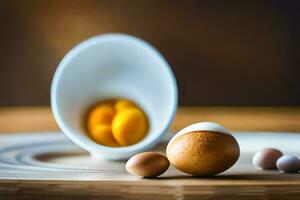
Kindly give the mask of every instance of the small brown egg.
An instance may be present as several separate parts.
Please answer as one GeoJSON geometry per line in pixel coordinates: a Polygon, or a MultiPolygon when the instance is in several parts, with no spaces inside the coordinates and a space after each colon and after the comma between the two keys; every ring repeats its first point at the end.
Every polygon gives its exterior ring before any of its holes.
{"type": "Polygon", "coordinates": [[[218,124],[210,122],[203,122],[190,125],[179,132],[169,141],[167,148],[167,156],[171,164],[173,164],[175,168],[186,173],[197,176],[211,176],[222,172],[228,169],[238,160],[240,153],[239,145],[234,137],[225,128],[218,124]]]}
{"type": "Polygon", "coordinates": [[[168,169],[170,164],[167,158],[163,155],[158,153],[152,152],[144,152],[135,155],[128,160],[126,164],[126,170],[131,174],[137,176],[152,178],[150,177],[156,177],[162,174],[168,169]]]}
{"type": "Polygon", "coordinates": [[[298,157],[293,155],[284,155],[278,159],[276,163],[277,168],[282,172],[287,173],[295,173],[300,171],[300,161],[298,157]]]}
{"type": "Polygon", "coordinates": [[[283,155],[282,152],[277,149],[273,148],[266,148],[260,151],[255,154],[252,161],[254,165],[258,168],[264,169],[266,170],[277,169],[276,165],[276,161],[283,155]]]}

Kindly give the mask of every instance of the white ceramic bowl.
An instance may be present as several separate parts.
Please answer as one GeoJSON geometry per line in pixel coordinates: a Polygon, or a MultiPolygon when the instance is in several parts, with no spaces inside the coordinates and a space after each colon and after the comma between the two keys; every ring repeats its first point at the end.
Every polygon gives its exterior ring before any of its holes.
{"type": "Polygon", "coordinates": [[[95,156],[115,160],[125,159],[135,154],[149,149],[162,140],[168,129],[176,112],[177,106],[177,87],[175,78],[169,65],[159,52],[147,43],[142,40],[132,36],[121,34],[106,34],[91,38],[74,47],[63,59],[56,70],[52,83],[51,92],[51,105],[54,116],[58,124],[64,133],[75,143],[95,156]],[[150,128],[146,137],[141,141],[131,146],[117,148],[100,145],[92,141],[86,134],[83,121],[88,108],[101,99],[114,98],[122,97],[131,99],[144,109],[149,119],[150,128]]]}

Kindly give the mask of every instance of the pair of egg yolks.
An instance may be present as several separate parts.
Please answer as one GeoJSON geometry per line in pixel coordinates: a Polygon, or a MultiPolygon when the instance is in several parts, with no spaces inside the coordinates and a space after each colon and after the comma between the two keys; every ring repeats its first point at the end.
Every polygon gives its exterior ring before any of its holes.
{"type": "Polygon", "coordinates": [[[132,102],[128,100],[119,100],[115,101],[108,101],[100,103],[92,109],[88,115],[87,120],[87,127],[89,134],[94,141],[100,144],[107,146],[115,147],[124,146],[128,146],[136,143],[142,139],[146,135],[147,131],[147,120],[145,115],[143,111],[137,106],[132,102]]]}

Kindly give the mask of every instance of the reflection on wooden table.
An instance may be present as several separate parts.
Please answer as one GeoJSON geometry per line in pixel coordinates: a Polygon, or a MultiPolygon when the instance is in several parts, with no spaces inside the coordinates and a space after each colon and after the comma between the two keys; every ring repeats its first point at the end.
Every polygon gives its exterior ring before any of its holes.
{"type": "MultiPolygon", "coordinates": [[[[300,132],[300,107],[179,107],[176,117],[171,127],[172,132],[178,130],[192,123],[203,121],[213,121],[221,124],[233,131],[273,131],[296,132],[300,132]]],[[[50,107],[2,107],[0,110],[0,133],[15,132],[26,132],[49,131],[55,131],[59,130],[51,111],[50,107]]]]}

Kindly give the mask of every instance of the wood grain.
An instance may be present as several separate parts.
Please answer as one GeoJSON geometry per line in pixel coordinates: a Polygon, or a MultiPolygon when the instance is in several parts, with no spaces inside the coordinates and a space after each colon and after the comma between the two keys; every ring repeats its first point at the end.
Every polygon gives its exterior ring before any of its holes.
{"type": "Polygon", "coordinates": [[[0,186],[2,189],[0,196],[4,199],[41,199],[49,200],[50,199],[70,199],[74,200],[93,199],[147,199],[151,200],[154,199],[229,199],[274,199],[300,199],[299,185],[288,185],[282,184],[272,185],[268,185],[269,182],[262,182],[263,186],[253,184],[249,181],[242,184],[235,184],[233,180],[231,183],[221,184],[217,186],[208,184],[204,184],[200,186],[194,184],[186,185],[184,180],[181,182],[182,186],[178,186],[173,183],[173,181],[161,181],[162,184],[158,185],[152,180],[148,180],[141,184],[135,181],[129,182],[105,182],[99,181],[95,182],[77,181],[46,181],[42,184],[38,181],[27,181],[27,185],[13,181],[2,182],[0,186]],[[5,188],[15,188],[4,191],[5,188]],[[17,198],[15,196],[15,194],[19,194],[17,198]]]}
{"type": "MultiPolygon", "coordinates": [[[[202,121],[212,121],[217,122],[234,131],[275,131],[296,132],[300,132],[300,106],[295,107],[181,107],[179,108],[175,119],[171,127],[171,130],[176,131],[192,123],[202,121]]],[[[54,131],[59,129],[52,115],[51,109],[48,107],[2,107],[0,110],[0,132],[23,132],[46,131],[54,131]]]]}

